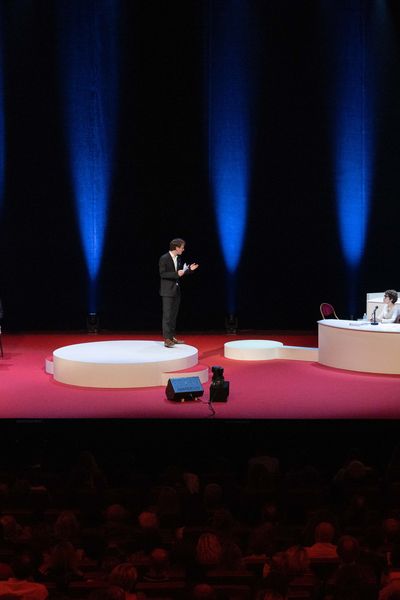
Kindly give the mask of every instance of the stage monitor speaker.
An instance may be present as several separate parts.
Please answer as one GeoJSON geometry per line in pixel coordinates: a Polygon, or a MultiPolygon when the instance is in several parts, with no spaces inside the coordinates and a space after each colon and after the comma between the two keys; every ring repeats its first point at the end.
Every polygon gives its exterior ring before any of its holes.
{"type": "Polygon", "coordinates": [[[210,403],[217,402],[227,402],[229,394],[229,381],[223,381],[215,384],[211,382],[210,389],[210,403]]]}
{"type": "Polygon", "coordinates": [[[200,397],[204,394],[204,391],[201,383],[199,377],[184,377],[182,378],[177,378],[169,379],[166,388],[166,395],[168,400],[177,401],[194,400],[200,397]]]}

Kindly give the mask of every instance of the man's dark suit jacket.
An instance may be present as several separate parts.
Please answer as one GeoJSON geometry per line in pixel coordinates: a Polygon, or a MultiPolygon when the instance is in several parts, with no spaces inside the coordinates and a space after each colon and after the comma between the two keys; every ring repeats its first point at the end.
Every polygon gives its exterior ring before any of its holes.
{"type": "MultiPolygon", "coordinates": [[[[174,262],[170,253],[168,252],[160,257],[159,263],[160,281],[160,296],[167,296],[172,297],[177,294],[178,288],[177,283],[180,278],[178,274],[175,270],[174,262]]],[[[180,258],[178,255],[178,263],[177,261],[178,271],[180,268],[180,258]]]]}

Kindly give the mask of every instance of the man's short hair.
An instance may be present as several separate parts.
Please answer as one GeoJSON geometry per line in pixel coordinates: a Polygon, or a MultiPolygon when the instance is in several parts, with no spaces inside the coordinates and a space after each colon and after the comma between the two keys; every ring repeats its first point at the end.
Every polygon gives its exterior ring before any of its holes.
{"type": "Polygon", "coordinates": [[[171,240],[169,247],[170,251],[172,251],[176,249],[178,247],[180,247],[186,243],[185,240],[184,240],[180,238],[173,238],[175,239],[171,240]]]}

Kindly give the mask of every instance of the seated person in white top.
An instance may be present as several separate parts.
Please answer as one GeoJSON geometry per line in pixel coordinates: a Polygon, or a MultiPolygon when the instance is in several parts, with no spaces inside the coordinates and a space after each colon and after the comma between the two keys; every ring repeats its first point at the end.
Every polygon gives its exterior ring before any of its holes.
{"type": "Polygon", "coordinates": [[[392,289],[388,289],[384,294],[384,306],[382,311],[377,318],[378,321],[384,323],[394,323],[399,315],[400,311],[395,305],[397,301],[398,297],[398,293],[392,289]]]}

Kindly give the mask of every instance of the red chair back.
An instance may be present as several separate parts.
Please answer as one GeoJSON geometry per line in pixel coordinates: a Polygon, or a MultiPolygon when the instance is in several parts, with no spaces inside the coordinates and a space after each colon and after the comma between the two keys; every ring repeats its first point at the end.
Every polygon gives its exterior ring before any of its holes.
{"type": "Polygon", "coordinates": [[[320,307],[320,311],[323,319],[334,318],[338,318],[332,305],[328,303],[321,303],[320,307]]]}

